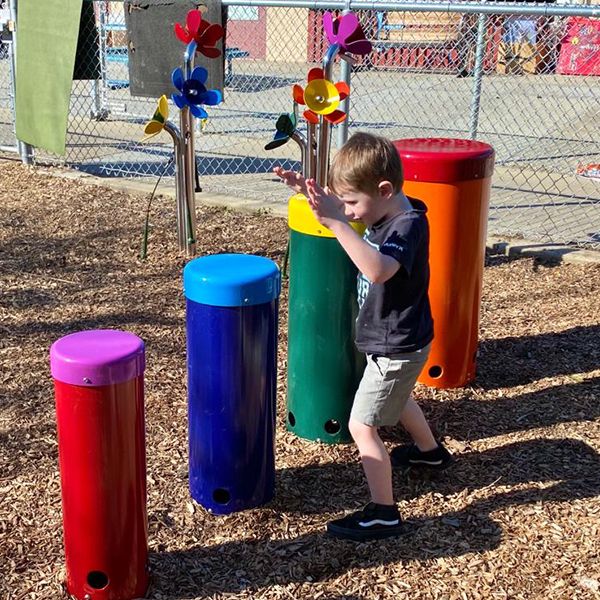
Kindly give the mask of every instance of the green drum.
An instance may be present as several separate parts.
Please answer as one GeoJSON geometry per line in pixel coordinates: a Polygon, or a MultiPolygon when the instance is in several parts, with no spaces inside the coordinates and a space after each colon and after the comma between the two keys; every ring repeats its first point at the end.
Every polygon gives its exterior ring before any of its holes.
{"type": "MultiPolygon", "coordinates": [[[[364,369],[364,356],[356,350],[354,343],[354,329],[357,313],[356,268],[331,232],[316,221],[304,196],[297,195],[290,198],[289,209],[290,245],[288,343],[288,374],[287,429],[302,438],[330,443],[346,442],[351,440],[348,428],[348,421],[353,398],[364,369]]],[[[361,233],[364,227],[357,225],[356,229],[361,233]]]]}

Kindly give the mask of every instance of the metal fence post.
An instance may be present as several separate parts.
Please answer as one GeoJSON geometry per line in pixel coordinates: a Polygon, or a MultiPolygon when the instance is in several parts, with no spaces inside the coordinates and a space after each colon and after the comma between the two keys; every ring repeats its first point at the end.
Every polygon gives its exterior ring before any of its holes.
{"type": "MultiPolygon", "coordinates": [[[[12,24],[12,42],[11,47],[12,51],[10,56],[11,64],[13,99],[13,118],[15,125],[15,139],[16,137],[16,97],[17,75],[17,66],[16,62],[17,52],[17,0],[10,0],[10,17],[12,24]]],[[[23,163],[29,165],[33,164],[34,152],[33,146],[20,140],[17,137],[17,145],[20,157],[23,163]]]]}
{"type": "Polygon", "coordinates": [[[106,50],[107,50],[106,37],[106,7],[102,1],[97,12],[97,23],[99,34],[99,46],[98,50],[100,65],[100,79],[94,79],[92,86],[92,99],[93,105],[90,114],[91,118],[100,121],[108,119],[110,112],[107,106],[105,87],[105,79],[107,79],[106,50]]]}
{"type": "Polygon", "coordinates": [[[487,17],[485,14],[481,13],[478,18],[477,36],[473,83],[470,110],[470,115],[469,130],[471,139],[476,139],[477,135],[481,98],[481,92],[483,73],[483,65],[485,53],[487,17]]]}

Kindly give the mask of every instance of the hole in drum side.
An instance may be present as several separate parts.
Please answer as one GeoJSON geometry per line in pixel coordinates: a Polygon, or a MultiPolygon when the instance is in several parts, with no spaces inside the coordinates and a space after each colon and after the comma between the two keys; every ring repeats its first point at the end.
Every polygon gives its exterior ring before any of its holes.
{"type": "Polygon", "coordinates": [[[441,366],[435,365],[431,367],[430,367],[428,371],[428,373],[430,377],[435,379],[441,377],[443,370],[441,366]]]}
{"type": "Polygon", "coordinates": [[[94,589],[99,590],[103,589],[107,586],[109,582],[109,578],[104,572],[98,571],[90,571],[87,576],[87,582],[90,587],[94,589]]]}
{"type": "Polygon", "coordinates": [[[324,427],[326,432],[331,435],[337,434],[340,431],[341,427],[338,421],[332,419],[326,422],[324,427]]]}
{"type": "Polygon", "coordinates": [[[230,500],[231,496],[228,490],[222,488],[218,488],[213,491],[213,499],[216,503],[221,504],[227,504],[230,500]]]}

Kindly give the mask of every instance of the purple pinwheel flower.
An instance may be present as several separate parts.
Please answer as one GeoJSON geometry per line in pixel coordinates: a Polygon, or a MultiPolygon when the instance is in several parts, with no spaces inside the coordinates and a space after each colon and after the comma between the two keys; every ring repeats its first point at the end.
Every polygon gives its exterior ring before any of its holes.
{"type": "Polygon", "coordinates": [[[367,40],[364,32],[357,17],[354,13],[348,13],[334,18],[331,12],[326,12],[323,16],[323,25],[328,40],[331,45],[338,44],[343,52],[359,55],[364,55],[369,53],[372,49],[371,43],[367,40]]]}
{"type": "Polygon", "coordinates": [[[182,109],[189,105],[191,113],[197,118],[204,119],[208,117],[207,113],[201,105],[218,105],[222,100],[222,96],[220,90],[207,90],[205,85],[208,75],[207,70],[199,66],[194,68],[189,79],[185,79],[181,68],[175,69],[172,74],[172,81],[174,86],[180,93],[172,93],[172,99],[178,108],[182,109]]]}

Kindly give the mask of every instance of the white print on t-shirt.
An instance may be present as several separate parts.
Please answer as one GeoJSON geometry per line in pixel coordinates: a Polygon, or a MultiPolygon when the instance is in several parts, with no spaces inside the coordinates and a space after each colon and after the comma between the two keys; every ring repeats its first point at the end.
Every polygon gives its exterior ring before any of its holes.
{"type": "Polygon", "coordinates": [[[363,304],[367,297],[371,284],[370,280],[363,275],[360,271],[357,277],[358,303],[359,308],[362,308],[363,304]]]}
{"type": "Polygon", "coordinates": [[[389,248],[397,250],[399,252],[404,252],[405,248],[397,243],[387,241],[382,245],[386,248],[389,248]]]}
{"type": "MultiPolygon", "coordinates": [[[[359,271],[357,278],[357,297],[359,309],[363,306],[369,292],[372,282],[363,274],[359,271]]],[[[367,230],[362,238],[370,245],[379,251],[379,245],[372,243],[367,237],[369,231],[367,230]]]]}

